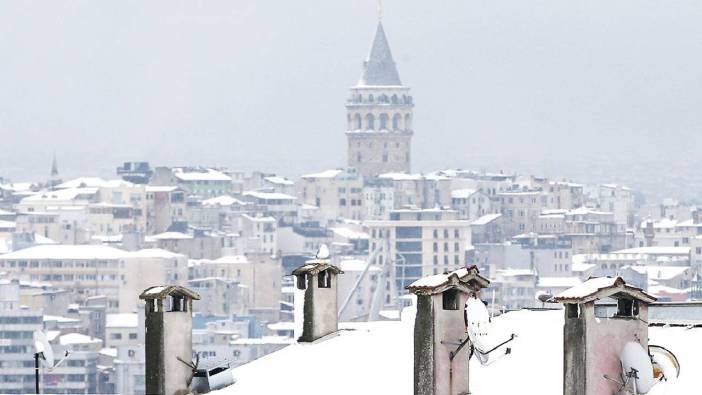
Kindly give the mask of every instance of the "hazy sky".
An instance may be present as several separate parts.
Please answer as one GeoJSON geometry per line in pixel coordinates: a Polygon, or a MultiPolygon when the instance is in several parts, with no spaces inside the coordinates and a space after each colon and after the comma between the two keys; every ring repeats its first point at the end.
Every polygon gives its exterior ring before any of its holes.
{"type": "MultiPolygon", "coordinates": [[[[45,176],[55,150],[63,175],[90,174],[111,175],[122,160],[148,160],[153,164],[199,164],[274,171],[289,175],[345,165],[345,102],[348,87],[356,83],[376,25],[376,0],[110,1],[0,1],[0,174],[19,180],[45,176]]],[[[702,123],[702,3],[698,0],[665,1],[625,0],[513,0],[491,1],[455,0],[385,0],[383,21],[403,83],[412,87],[415,100],[414,168],[420,170],[448,167],[528,170],[554,175],[619,179],[648,173],[667,174],[698,170],[702,123]]]]}

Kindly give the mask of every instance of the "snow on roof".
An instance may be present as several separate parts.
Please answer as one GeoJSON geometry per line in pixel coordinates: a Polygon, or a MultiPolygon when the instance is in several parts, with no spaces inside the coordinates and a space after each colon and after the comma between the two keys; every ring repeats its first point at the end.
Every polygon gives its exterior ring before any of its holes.
{"type": "Polygon", "coordinates": [[[45,244],[31,247],[15,251],[4,255],[0,255],[0,259],[6,260],[11,259],[42,260],[40,259],[61,260],[108,260],[121,259],[128,255],[128,252],[113,247],[102,245],[74,245],[52,244],[45,244]]]}
{"type": "Polygon", "coordinates": [[[156,235],[150,236],[155,240],[166,240],[187,239],[192,239],[193,237],[189,235],[179,232],[165,232],[156,235]]]}
{"type": "Polygon", "coordinates": [[[99,177],[81,177],[60,184],[56,186],[57,189],[78,188],[84,187],[103,188],[131,187],[136,185],[132,183],[121,179],[106,180],[99,177]]]}
{"type": "Polygon", "coordinates": [[[477,190],[476,189],[472,189],[466,188],[468,189],[462,189],[452,190],[451,193],[451,197],[457,199],[463,199],[468,198],[477,192],[477,190]]]}
{"type": "Polygon", "coordinates": [[[220,196],[204,200],[202,203],[205,206],[222,206],[227,207],[236,204],[243,204],[245,203],[231,196],[227,195],[220,196]]]}
{"type": "Polygon", "coordinates": [[[648,302],[654,302],[655,298],[638,288],[629,285],[620,277],[598,277],[589,279],[581,284],[566,290],[554,297],[555,301],[563,303],[583,303],[611,296],[617,293],[624,293],[641,300],[648,302]]]}
{"type": "Polygon", "coordinates": [[[691,268],[688,266],[642,266],[638,265],[636,266],[628,266],[633,270],[639,273],[643,274],[647,274],[649,280],[662,280],[664,281],[673,279],[681,275],[687,274],[691,268]]]}
{"type": "Polygon", "coordinates": [[[530,269],[521,269],[507,268],[505,269],[500,269],[496,270],[496,274],[498,274],[504,277],[523,276],[532,276],[537,274],[532,270],[530,269]]]}
{"type": "Polygon", "coordinates": [[[343,173],[343,170],[339,169],[330,169],[332,170],[327,170],[322,172],[304,175],[300,178],[307,179],[311,179],[332,178],[336,178],[339,174],[343,173]]]}
{"type": "Polygon", "coordinates": [[[581,284],[583,282],[577,277],[539,277],[537,287],[544,288],[570,288],[581,284]]]}
{"type": "Polygon", "coordinates": [[[395,172],[396,173],[386,173],[378,175],[378,178],[383,179],[389,179],[395,181],[415,181],[420,180],[424,177],[420,174],[411,174],[395,172]]]}
{"type": "Polygon", "coordinates": [[[43,315],[43,321],[46,322],[70,323],[78,323],[82,321],[78,319],[77,319],[60,316],[48,315],[43,315]]]}
{"type": "Polygon", "coordinates": [[[682,247],[660,246],[649,246],[647,247],[639,247],[615,251],[611,254],[637,254],[660,255],[688,255],[690,252],[690,247],[682,247]]]}
{"type": "Polygon", "coordinates": [[[647,291],[651,294],[657,297],[664,296],[668,294],[688,295],[688,289],[681,289],[660,285],[650,285],[647,291]]]}
{"type": "Polygon", "coordinates": [[[290,186],[294,185],[294,182],[284,177],[276,176],[272,176],[268,177],[265,177],[264,180],[270,183],[278,185],[290,186]]]}
{"type": "Polygon", "coordinates": [[[230,255],[228,256],[224,256],[217,259],[212,262],[218,263],[227,264],[234,264],[249,263],[248,258],[244,255],[230,255]]]}
{"type": "Polygon", "coordinates": [[[365,240],[369,239],[368,233],[354,230],[349,228],[343,227],[335,227],[330,229],[334,234],[347,239],[354,240],[365,240]]]}
{"type": "MultiPolygon", "coordinates": [[[[234,369],[231,375],[238,381],[230,386],[211,393],[215,395],[262,394],[288,394],[297,392],[290,386],[314,372],[314,385],[304,385],[306,395],[325,395],[331,392],[337,395],[380,394],[413,394],[413,335],[414,315],[405,310],[400,321],[357,323],[341,323],[342,330],[338,336],[310,344],[294,344],[234,369]]],[[[517,337],[510,344],[512,354],[484,367],[474,357],[470,363],[471,393],[485,395],[524,394],[524,383],[534,383],[534,378],[539,377],[538,394],[559,395],[563,393],[563,335],[564,315],[562,311],[534,311],[522,310],[506,313],[494,318],[492,328],[502,332],[516,333],[517,337]]],[[[656,385],[649,395],[673,394],[693,394],[699,391],[697,374],[702,368],[702,353],[689,345],[702,343],[702,328],[651,327],[649,332],[650,343],[664,346],[677,356],[682,366],[680,378],[656,385]]]]}
{"type": "Polygon", "coordinates": [[[102,348],[99,352],[99,354],[105,355],[111,357],[116,358],[118,354],[118,350],[115,348],[102,348]]]}
{"type": "Polygon", "coordinates": [[[0,220],[0,228],[3,229],[12,229],[16,228],[16,222],[12,221],[10,221],[0,220]]]}
{"type": "Polygon", "coordinates": [[[176,253],[162,249],[158,248],[149,248],[147,249],[142,249],[137,251],[129,252],[127,257],[136,258],[164,258],[166,259],[187,257],[185,255],[176,253]]]}
{"type": "Polygon", "coordinates": [[[44,191],[33,194],[22,199],[21,203],[61,201],[72,201],[77,199],[86,195],[94,195],[98,193],[98,188],[69,188],[65,189],[61,189],[52,191],[44,191]]]}
{"type": "Polygon", "coordinates": [[[176,190],[179,188],[176,186],[155,186],[150,185],[146,186],[146,192],[171,192],[176,190]]]}
{"type": "Polygon", "coordinates": [[[61,345],[84,344],[94,344],[98,343],[101,344],[103,340],[78,333],[71,333],[59,337],[59,342],[61,345]]]}
{"type": "Polygon", "coordinates": [[[264,200],[296,200],[297,198],[288,194],[272,192],[250,191],[246,191],[248,192],[244,192],[243,196],[249,196],[257,199],[264,200]]]}
{"type": "Polygon", "coordinates": [[[205,169],[195,169],[173,168],[173,175],[177,178],[182,181],[232,181],[231,177],[220,171],[213,169],[209,168],[205,169]]]}
{"type": "Polygon", "coordinates": [[[503,215],[499,213],[495,213],[497,214],[487,214],[482,216],[474,221],[471,222],[470,225],[486,225],[501,217],[503,215]]]}
{"type": "Polygon", "coordinates": [[[275,323],[269,324],[268,323],[267,328],[275,331],[282,330],[294,330],[295,326],[294,322],[277,322],[275,323]]]}
{"type": "Polygon", "coordinates": [[[433,294],[442,292],[450,287],[463,286],[472,281],[476,282],[482,288],[489,286],[489,280],[481,276],[477,268],[473,266],[469,268],[461,268],[451,272],[447,273],[432,275],[421,278],[406,287],[411,292],[417,294],[433,294]]]}
{"type": "Polygon", "coordinates": [[[134,328],[138,327],[138,314],[134,313],[121,313],[119,314],[107,314],[106,319],[105,328],[134,328]]]}

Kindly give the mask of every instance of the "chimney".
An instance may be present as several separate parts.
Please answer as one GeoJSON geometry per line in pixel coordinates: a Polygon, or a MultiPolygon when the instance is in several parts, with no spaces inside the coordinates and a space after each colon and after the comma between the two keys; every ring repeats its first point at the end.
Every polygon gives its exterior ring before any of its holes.
{"type": "MultiPolygon", "coordinates": [[[[303,298],[302,317],[296,319],[302,319],[302,333],[298,340],[300,342],[312,342],[322,337],[338,331],[337,284],[337,275],[343,272],[337,267],[330,264],[328,250],[323,246],[315,259],[306,262],[303,266],[299,267],[291,273],[295,278],[297,291],[296,298],[303,298]]],[[[299,301],[294,302],[298,305],[299,301]]]]}
{"type": "Polygon", "coordinates": [[[192,363],[192,300],[200,300],[200,295],[186,288],[175,285],[170,286],[155,286],[144,290],[140,296],[146,303],[145,311],[146,393],[150,394],[171,395],[180,395],[190,393],[190,384],[192,379],[194,367],[192,363]]]}
{"type": "Polygon", "coordinates": [[[479,275],[478,268],[473,267],[460,269],[453,272],[425,277],[406,287],[409,291],[417,295],[417,311],[414,330],[414,395],[440,395],[469,394],[469,361],[465,318],[464,314],[466,301],[471,297],[478,297],[481,289],[489,286],[489,280],[479,275]]]}
{"type": "MultiPolygon", "coordinates": [[[[563,393],[571,395],[593,395],[619,392],[621,384],[615,381],[622,377],[622,367],[620,356],[626,344],[632,342],[639,343],[648,353],[648,305],[657,299],[638,288],[629,285],[621,278],[600,277],[591,279],[554,297],[553,301],[563,303],[565,307],[563,381],[563,393]],[[605,298],[616,299],[617,307],[608,309],[606,305],[595,306],[596,301],[605,298]]],[[[640,372],[640,374],[651,374],[651,372],[640,372]]]]}

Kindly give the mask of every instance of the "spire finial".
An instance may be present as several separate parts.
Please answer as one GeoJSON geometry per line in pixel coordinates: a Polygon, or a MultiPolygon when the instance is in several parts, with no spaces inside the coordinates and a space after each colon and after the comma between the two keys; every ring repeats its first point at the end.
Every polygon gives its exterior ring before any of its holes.
{"type": "Polygon", "coordinates": [[[380,22],[382,21],[382,17],[383,9],[382,0],[377,0],[377,5],[378,21],[380,22]]]}

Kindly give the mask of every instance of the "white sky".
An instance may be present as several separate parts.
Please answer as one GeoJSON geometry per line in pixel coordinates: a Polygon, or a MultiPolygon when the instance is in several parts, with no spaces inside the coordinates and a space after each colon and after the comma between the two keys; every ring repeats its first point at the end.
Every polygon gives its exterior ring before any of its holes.
{"type": "MultiPolygon", "coordinates": [[[[147,159],[154,164],[209,164],[250,170],[255,168],[293,175],[345,165],[345,101],[348,87],[356,83],[375,28],[375,1],[272,0],[262,1],[47,1],[25,2],[0,0],[0,140],[5,148],[0,156],[0,174],[19,180],[44,176],[49,170],[52,151],[57,151],[61,173],[111,175],[120,161],[147,159]]],[[[626,181],[642,188],[655,188],[658,181],[646,183],[649,176],[665,179],[674,189],[685,175],[698,176],[702,94],[702,3],[698,1],[598,0],[565,1],[385,0],[384,24],[403,81],[412,87],[416,103],[414,153],[415,170],[454,167],[534,171],[551,176],[573,176],[585,181],[626,181]]]]}

